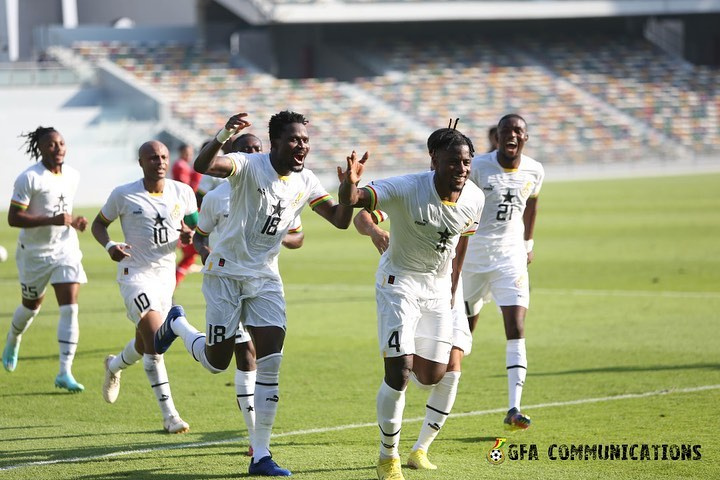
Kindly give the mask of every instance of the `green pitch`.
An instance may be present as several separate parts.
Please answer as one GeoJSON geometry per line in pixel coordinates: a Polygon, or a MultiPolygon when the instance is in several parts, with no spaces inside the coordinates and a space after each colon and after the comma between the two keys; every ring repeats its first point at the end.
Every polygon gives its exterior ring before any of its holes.
{"type": "MultiPolygon", "coordinates": [[[[435,472],[404,471],[407,479],[638,479],[720,478],[719,410],[720,394],[720,194],[720,175],[712,175],[546,184],[541,199],[536,235],[536,260],[531,266],[532,302],[526,325],[529,367],[523,402],[534,423],[528,432],[509,434],[501,427],[506,405],[505,346],[499,314],[493,304],[482,312],[472,355],[466,358],[455,409],[428,455],[440,468],[435,472]],[[562,459],[574,445],[648,445],[652,460],[562,459]],[[506,438],[504,463],[491,465],[486,456],[498,437],[506,438]],[[688,460],[669,459],[682,448],[691,448],[688,460]]],[[[74,396],[52,387],[57,368],[57,308],[53,292],[49,291],[42,311],[22,341],[17,371],[11,374],[0,370],[0,479],[217,479],[247,477],[245,426],[236,406],[232,371],[213,376],[192,360],[178,341],[165,356],[176,406],[191,428],[189,435],[164,434],[159,411],[140,364],[124,371],[118,403],[108,406],[100,395],[105,355],[118,352],[133,334],[114,280],[115,266],[87,232],[81,236],[89,282],[80,292],[81,339],[73,373],[87,390],[74,396]]],[[[307,241],[300,251],[283,251],[280,260],[286,286],[289,326],[281,377],[281,400],[273,444],[274,457],[298,479],[373,480],[378,438],[375,422],[375,395],[381,379],[381,362],[377,350],[373,277],[378,258],[369,240],[353,231],[337,231],[309,211],[303,217],[307,241]]],[[[0,265],[0,334],[3,340],[20,294],[13,260],[0,265]]],[[[419,431],[426,394],[409,385],[400,452],[406,457],[419,431]]],[[[204,330],[204,310],[199,274],[192,274],[175,294],[195,325],[204,330]]],[[[17,230],[0,227],[0,242],[14,255],[17,230]]],[[[98,210],[84,212],[91,220],[98,210]]]]}

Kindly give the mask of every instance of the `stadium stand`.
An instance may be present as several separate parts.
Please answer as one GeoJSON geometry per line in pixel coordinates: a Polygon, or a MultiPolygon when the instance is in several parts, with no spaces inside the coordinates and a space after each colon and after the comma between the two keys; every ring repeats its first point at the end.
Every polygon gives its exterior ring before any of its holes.
{"type": "Polygon", "coordinates": [[[450,43],[397,41],[343,47],[347,56],[370,67],[378,75],[344,83],[331,79],[278,79],[243,61],[232,68],[226,51],[202,51],[190,46],[168,43],[78,42],[72,47],[76,54],[95,62],[107,58],[162,95],[174,115],[191,128],[210,136],[223,124],[229,113],[241,108],[250,112],[256,124],[251,129],[265,138],[265,121],[273,113],[286,108],[303,112],[310,118],[314,140],[311,169],[330,171],[353,149],[370,150],[377,168],[425,168],[428,159],[423,147],[427,132],[444,125],[448,118],[461,118],[460,128],[478,141],[477,150],[484,150],[485,130],[503,114],[514,110],[527,118],[533,138],[526,152],[546,163],[571,163],[632,161],[651,155],[657,159],[718,153],[718,111],[720,107],[720,80],[716,70],[693,66],[668,56],[643,40],[596,36],[582,41],[548,38],[542,42],[517,39],[511,43],[485,38],[450,43]]]}

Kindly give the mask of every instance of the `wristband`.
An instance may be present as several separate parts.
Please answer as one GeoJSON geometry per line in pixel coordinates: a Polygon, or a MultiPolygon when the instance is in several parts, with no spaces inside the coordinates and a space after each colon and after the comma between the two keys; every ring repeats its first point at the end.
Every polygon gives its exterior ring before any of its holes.
{"type": "Polygon", "coordinates": [[[223,144],[232,137],[235,133],[235,131],[227,130],[226,128],[222,128],[217,134],[215,138],[219,143],[223,144]]]}
{"type": "Polygon", "coordinates": [[[528,253],[532,252],[534,247],[534,240],[532,239],[528,239],[530,240],[525,240],[524,243],[527,254],[528,253]]]}
{"type": "Polygon", "coordinates": [[[112,247],[117,245],[117,243],[111,240],[105,244],[105,248],[109,253],[109,251],[112,247]]]}

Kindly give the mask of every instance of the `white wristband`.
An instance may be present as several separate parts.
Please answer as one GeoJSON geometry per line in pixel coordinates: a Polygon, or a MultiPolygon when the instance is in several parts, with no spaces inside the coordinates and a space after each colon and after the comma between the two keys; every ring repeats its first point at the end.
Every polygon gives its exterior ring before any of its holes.
{"type": "Polygon", "coordinates": [[[525,240],[524,243],[527,254],[528,253],[532,252],[534,247],[534,240],[532,239],[528,239],[530,240],[525,240]]]}
{"type": "Polygon", "coordinates": [[[117,245],[117,243],[111,240],[105,244],[105,248],[109,253],[109,251],[112,247],[117,245]]]}
{"type": "Polygon", "coordinates": [[[227,128],[222,128],[217,134],[215,138],[219,143],[223,144],[232,137],[235,133],[235,131],[231,131],[226,129],[227,128]]]}

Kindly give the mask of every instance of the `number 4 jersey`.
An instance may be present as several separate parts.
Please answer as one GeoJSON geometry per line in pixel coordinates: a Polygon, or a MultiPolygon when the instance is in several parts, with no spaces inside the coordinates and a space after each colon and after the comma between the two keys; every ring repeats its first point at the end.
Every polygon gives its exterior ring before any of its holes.
{"type": "Polygon", "coordinates": [[[179,237],[182,218],[197,211],[197,205],[194,193],[189,186],[166,178],[163,192],[159,194],[151,194],[145,189],[142,178],[134,182],[116,187],[112,192],[100,213],[108,224],[119,217],[125,241],[131,248],[129,252],[131,256],[121,261],[118,266],[118,278],[121,278],[126,268],[140,270],[165,268],[175,271],[175,251],[179,237]]]}
{"type": "Polygon", "coordinates": [[[237,278],[258,277],[279,279],[277,259],[283,238],[306,203],[312,208],[332,198],[309,168],[283,177],[274,170],[268,153],[249,154],[232,153],[226,156],[233,161],[233,171],[228,178],[231,187],[229,215],[223,231],[205,265],[203,273],[237,278]]]}
{"type": "Polygon", "coordinates": [[[485,194],[485,206],[475,236],[470,239],[464,265],[465,269],[471,270],[474,264],[486,264],[488,255],[501,256],[526,255],[524,244],[524,229],[523,216],[528,198],[537,197],[541,189],[544,176],[544,170],[541,164],[528,156],[522,155],[518,169],[505,169],[497,161],[497,150],[486,154],[476,156],[472,162],[470,178],[485,194]]]}

